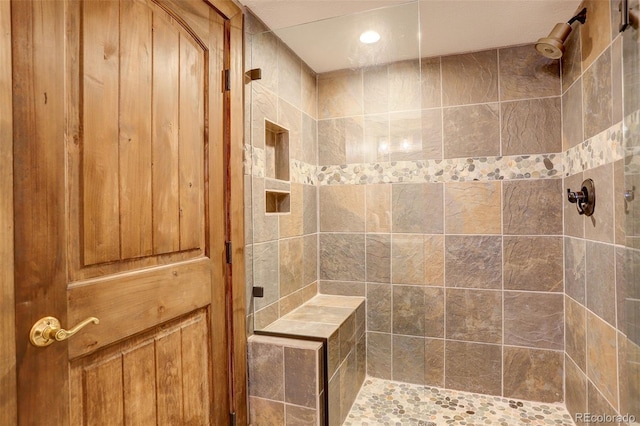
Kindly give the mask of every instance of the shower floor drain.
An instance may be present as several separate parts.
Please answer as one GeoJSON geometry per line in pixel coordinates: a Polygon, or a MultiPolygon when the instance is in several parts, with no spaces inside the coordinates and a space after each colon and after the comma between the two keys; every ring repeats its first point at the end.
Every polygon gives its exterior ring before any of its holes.
{"type": "Polygon", "coordinates": [[[345,421],[343,426],[406,425],[429,426],[454,425],[494,425],[505,426],[528,425],[575,425],[563,404],[549,404],[524,401],[517,401],[500,397],[457,391],[390,381],[368,377],[363,386],[345,421]]]}

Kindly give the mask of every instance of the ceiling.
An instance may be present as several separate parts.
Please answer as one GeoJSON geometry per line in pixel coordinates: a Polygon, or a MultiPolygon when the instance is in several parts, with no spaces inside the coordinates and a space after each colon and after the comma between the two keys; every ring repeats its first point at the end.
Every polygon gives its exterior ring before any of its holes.
{"type": "Polygon", "coordinates": [[[581,0],[412,0],[280,0],[240,0],[271,29],[316,72],[321,73],[333,70],[358,67],[420,57],[429,57],[454,54],[536,42],[538,38],[546,36],[556,23],[569,21],[580,5],[581,0]],[[364,45],[359,40],[360,33],[373,29],[381,34],[381,41],[371,45],[364,45]]]}

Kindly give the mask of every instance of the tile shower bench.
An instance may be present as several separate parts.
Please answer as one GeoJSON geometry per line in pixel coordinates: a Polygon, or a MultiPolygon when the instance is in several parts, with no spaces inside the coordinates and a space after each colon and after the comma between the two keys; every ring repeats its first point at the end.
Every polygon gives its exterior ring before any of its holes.
{"type": "Polygon", "coordinates": [[[346,417],[364,380],[366,369],[365,298],[359,297],[317,295],[296,309],[275,321],[249,338],[249,388],[252,416],[272,425],[283,424],[286,411],[287,424],[306,425],[340,425],[346,417]]]}

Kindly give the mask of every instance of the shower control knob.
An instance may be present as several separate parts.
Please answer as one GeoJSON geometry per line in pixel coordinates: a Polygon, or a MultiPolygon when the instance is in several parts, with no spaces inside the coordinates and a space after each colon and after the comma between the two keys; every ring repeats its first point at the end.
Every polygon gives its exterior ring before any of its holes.
{"type": "Polygon", "coordinates": [[[592,216],[595,208],[595,189],[593,181],[594,180],[588,179],[582,183],[582,187],[580,191],[571,191],[571,189],[567,189],[568,202],[576,204],[577,210],[580,215],[592,216]]]}

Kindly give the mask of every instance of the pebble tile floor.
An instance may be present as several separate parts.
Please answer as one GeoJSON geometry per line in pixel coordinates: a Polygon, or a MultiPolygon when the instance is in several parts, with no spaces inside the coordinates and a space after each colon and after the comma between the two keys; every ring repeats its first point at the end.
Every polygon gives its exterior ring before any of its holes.
{"type": "Polygon", "coordinates": [[[506,398],[396,382],[367,377],[345,421],[343,426],[411,425],[428,426],[461,425],[471,426],[488,425],[509,426],[532,425],[575,425],[570,415],[562,404],[553,404],[514,400],[506,398]]]}

